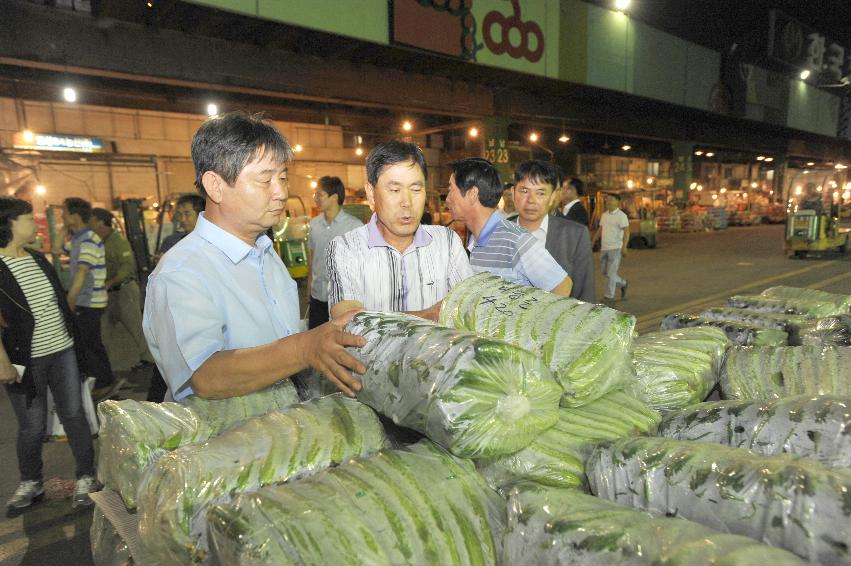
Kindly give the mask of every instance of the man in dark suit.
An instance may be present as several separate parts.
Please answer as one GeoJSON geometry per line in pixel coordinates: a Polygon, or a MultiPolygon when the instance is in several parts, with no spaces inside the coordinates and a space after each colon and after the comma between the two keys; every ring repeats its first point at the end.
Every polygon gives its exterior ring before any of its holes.
{"type": "Polygon", "coordinates": [[[587,302],[595,302],[594,270],[590,237],[588,229],[580,223],[562,217],[549,215],[555,187],[559,187],[560,175],[556,166],[548,161],[530,160],[519,164],[515,172],[515,183],[513,194],[517,215],[509,218],[519,224],[545,243],[546,249],[573,280],[573,287],[569,296],[587,302]]]}
{"type": "Polygon", "coordinates": [[[589,226],[589,216],[580,199],[585,194],[584,187],[584,183],[576,177],[572,177],[564,180],[561,189],[561,199],[559,205],[557,214],[563,217],[580,223],[587,227],[589,226]]]}

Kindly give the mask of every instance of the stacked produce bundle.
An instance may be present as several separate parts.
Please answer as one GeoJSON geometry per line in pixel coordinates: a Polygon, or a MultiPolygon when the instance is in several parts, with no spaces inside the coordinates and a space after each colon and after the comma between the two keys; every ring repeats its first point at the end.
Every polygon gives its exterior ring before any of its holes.
{"type": "Polygon", "coordinates": [[[640,337],[634,342],[633,361],[636,376],[626,389],[653,408],[659,410],[677,409],[704,400],[717,383],[725,352],[730,343],[723,331],[717,328],[699,327],[653,332],[640,337]]]}
{"type": "Polygon", "coordinates": [[[801,344],[805,345],[828,346],[851,346],[851,313],[821,318],[808,322],[801,326],[800,331],[801,344]]]}
{"type": "Polygon", "coordinates": [[[162,403],[138,402],[134,400],[106,401],[97,405],[100,424],[98,474],[99,480],[108,488],[118,491],[129,509],[135,508],[137,489],[144,470],[166,452],[193,442],[202,442],[229,426],[248,418],[286,407],[298,401],[294,387],[287,381],[259,392],[229,399],[212,401],[193,396],[184,403],[162,403]]]}
{"type": "Polygon", "coordinates": [[[666,415],[659,427],[658,434],[669,438],[723,444],[733,447],[745,448],[762,455],[792,454],[817,460],[826,467],[851,467],[851,397],[801,395],[768,401],[760,400],[723,401],[702,403],[666,415]]]}
{"type": "Polygon", "coordinates": [[[789,345],[800,345],[800,328],[811,319],[802,315],[791,315],[758,311],[746,309],[727,307],[714,307],[699,313],[701,318],[712,320],[732,320],[750,323],[767,328],[771,328],[787,332],[789,345]]]}
{"type": "Polygon", "coordinates": [[[357,397],[398,424],[416,430],[461,457],[479,457],[512,453],[525,447],[558,420],[558,404],[562,390],[540,358],[507,342],[480,337],[474,334],[440,326],[420,318],[397,313],[361,312],[347,326],[347,331],[364,337],[367,345],[351,352],[367,362],[367,373],[360,377],[363,386],[357,397]]]}
{"type": "Polygon", "coordinates": [[[203,443],[184,446],[160,458],[146,474],[138,492],[139,533],[145,558],[160,564],[196,562],[207,558],[206,509],[213,502],[229,501],[235,494],[309,475],[327,467],[340,464],[353,457],[372,454],[384,447],[384,433],[375,413],[365,405],[337,394],[248,420],[203,443]]]}
{"type": "Polygon", "coordinates": [[[723,397],[727,399],[755,399],[760,400],[773,399],[803,394],[851,396],[851,347],[788,346],[784,347],[734,347],[728,350],[720,380],[723,397]]]}
{"type": "Polygon", "coordinates": [[[735,308],[743,308],[757,311],[784,314],[795,314],[810,317],[820,317],[838,314],[836,305],[831,302],[808,301],[797,299],[770,297],[759,295],[736,295],[728,298],[728,305],[735,308]]]}
{"type": "Polygon", "coordinates": [[[652,434],[660,418],[659,414],[642,403],[621,391],[614,391],[582,407],[560,409],[558,423],[540,435],[526,448],[516,453],[501,457],[479,460],[476,467],[494,489],[504,490],[518,482],[526,480],[549,486],[564,487],[579,487],[586,484],[584,462],[597,442],[641,434],[652,434]]]}
{"type": "Polygon", "coordinates": [[[851,564],[848,542],[851,538],[851,506],[847,503],[851,489],[851,469],[827,469],[814,461],[788,455],[760,456],[744,449],[704,443],[648,437],[637,437],[603,444],[597,447],[586,464],[591,491],[600,497],[659,515],[677,515],[719,530],[748,536],[788,550],[806,559],[823,564],[851,564]]]}
{"type": "Polygon", "coordinates": [[[622,386],[629,373],[629,353],[635,321],[633,316],[605,307],[558,296],[538,289],[513,284],[498,276],[482,273],[467,279],[452,289],[444,301],[440,317],[441,323],[455,327],[506,340],[541,357],[566,390],[561,403],[568,406],[580,406],[622,386]]]}
{"type": "Polygon", "coordinates": [[[701,326],[708,326],[718,328],[724,331],[730,341],[734,345],[760,345],[779,346],[788,344],[788,334],[783,330],[765,327],[741,321],[729,320],[717,320],[707,319],[697,316],[680,313],[673,313],[666,316],[662,321],[660,330],[671,330],[701,326]]]}
{"type": "Polygon", "coordinates": [[[92,523],[90,529],[90,538],[92,557],[92,562],[97,566],[129,566],[134,563],[127,545],[120,536],[114,527],[99,509],[95,508],[93,512],[92,523]]]}
{"type": "Polygon", "coordinates": [[[836,314],[844,314],[851,313],[851,295],[835,294],[813,289],[801,288],[786,286],[776,286],[765,289],[761,294],[761,296],[773,298],[828,303],[833,303],[836,310],[836,314]]]}
{"type": "Polygon", "coordinates": [[[210,546],[214,563],[231,565],[254,564],[290,564],[321,565],[344,564],[393,564],[488,565],[497,563],[499,536],[504,525],[505,505],[501,498],[487,487],[470,462],[456,459],[427,440],[405,449],[383,451],[369,458],[357,458],[346,464],[298,481],[237,496],[233,503],[213,506],[208,512],[210,546]]]}
{"type": "Polygon", "coordinates": [[[660,564],[748,566],[767,564],[774,566],[801,565],[806,563],[789,552],[761,544],[748,537],[724,533],[684,519],[664,517],[655,518],[647,513],[625,507],[574,490],[524,486],[511,493],[508,508],[508,521],[503,543],[503,564],[547,566],[574,565],[617,565],[660,564]]]}

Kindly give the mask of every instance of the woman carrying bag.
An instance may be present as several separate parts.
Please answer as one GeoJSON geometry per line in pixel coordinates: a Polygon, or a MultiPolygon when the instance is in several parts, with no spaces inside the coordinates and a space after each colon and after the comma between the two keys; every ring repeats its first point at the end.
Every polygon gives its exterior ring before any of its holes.
{"type": "Polygon", "coordinates": [[[74,343],[73,316],[68,305],[65,293],[53,268],[44,256],[25,247],[33,241],[36,234],[31,205],[25,201],[10,197],[0,197],[0,322],[2,337],[0,348],[0,383],[4,384],[18,422],[17,453],[21,482],[7,504],[9,511],[27,508],[44,494],[42,471],[42,444],[46,434],[47,391],[49,386],[75,460],[77,480],[72,505],[76,507],[91,504],[90,493],[100,488],[95,476],[94,449],[88,422],[83,408],[81,383],[74,343]],[[23,367],[22,374],[14,365],[23,367]]]}

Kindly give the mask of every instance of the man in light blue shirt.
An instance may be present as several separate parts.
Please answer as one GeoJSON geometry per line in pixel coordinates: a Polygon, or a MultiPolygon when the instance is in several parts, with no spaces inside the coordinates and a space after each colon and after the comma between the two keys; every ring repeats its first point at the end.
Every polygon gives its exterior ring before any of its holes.
{"type": "Polygon", "coordinates": [[[299,305],[296,286],[264,232],[279,221],[288,195],[287,164],[293,156],[289,144],[273,126],[254,116],[234,112],[204,122],[192,139],[192,156],[196,171],[196,187],[207,202],[194,230],[169,251],[149,278],[143,325],[147,342],[174,399],[181,400],[193,394],[212,399],[233,397],[261,390],[312,366],[349,396],[361,387],[349,370],[362,373],[367,369],[344,349],[348,346],[362,347],[364,339],[341,331],[347,318],[298,334],[299,305]]]}
{"type": "Polygon", "coordinates": [[[487,160],[479,158],[468,158],[452,164],[453,173],[450,177],[450,186],[446,201],[455,219],[463,221],[473,236],[469,246],[471,269],[477,273],[485,271],[501,276],[514,283],[534,287],[564,296],[569,296],[572,286],[571,279],[561,266],[556,262],[540,240],[520,226],[507,220],[496,208],[503,191],[497,169],[487,160]]]}

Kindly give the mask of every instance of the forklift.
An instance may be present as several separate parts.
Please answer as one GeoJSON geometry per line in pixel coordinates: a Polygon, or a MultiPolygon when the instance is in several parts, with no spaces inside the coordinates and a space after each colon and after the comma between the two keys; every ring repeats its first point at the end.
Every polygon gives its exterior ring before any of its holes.
{"type": "Polygon", "coordinates": [[[830,198],[831,191],[822,191],[820,186],[815,190],[809,185],[806,195],[797,202],[793,198],[788,202],[785,237],[785,252],[796,258],[806,257],[809,252],[823,252],[835,249],[841,253],[847,252],[851,229],[840,229],[839,203],[831,198],[825,199],[826,194],[830,198]]]}
{"type": "Polygon", "coordinates": [[[272,228],[272,237],[274,248],[283,261],[291,277],[296,280],[306,278],[309,272],[307,241],[309,232],[309,215],[303,200],[297,196],[290,196],[287,202],[286,215],[281,222],[272,228]]]}

